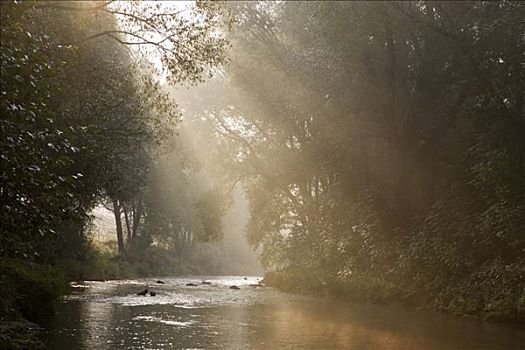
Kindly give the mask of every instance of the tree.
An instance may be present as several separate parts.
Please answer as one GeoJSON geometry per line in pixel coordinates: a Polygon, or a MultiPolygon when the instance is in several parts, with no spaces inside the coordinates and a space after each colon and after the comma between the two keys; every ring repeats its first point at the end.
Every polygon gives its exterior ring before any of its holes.
{"type": "MultiPolygon", "coordinates": [[[[195,20],[159,7],[136,3],[117,6],[109,2],[102,3],[38,2],[28,3],[2,2],[2,112],[6,117],[2,119],[2,185],[1,189],[3,209],[2,256],[25,256],[38,253],[43,260],[56,258],[56,240],[71,241],[72,235],[82,237],[89,210],[106,195],[126,209],[139,198],[144,181],[157,147],[172,133],[179,114],[144,59],[128,48],[154,46],[168,68],[168,76],[171,81],[197,81],[213,66],[222,60],[225,41],[215,30],[219,23],[219,16],[213,6],[200,3],[188,10],[197,16],[195,20]],[[160,34],[165,36],[157,42],[151,42],[151,35],[157,39],[160,34]]],[[[134,218],[138,228],[141,214],[137,212],[134,218]]]]}
{"type": "Polygon", "coordinates": [[[520,257],[524,242],[517,232],[523,232],[523,217],[516,214],[523,206],[523,173],[522,140],[523,64],[522,18],[524,9],[521,3],[359,2],[288,2],[280,3],[229,3],[237,25],[231,35],[232,63],[225,68],[225,85],[236,93],[223,102],[224,97],[211,97],[218,106],[202,113],[213,123],[222,142],[228,143],[235,165],[229,168],[232,179],[240,177],[247,186],[251,208],[248,236],[254,245],[263,245],[263,260],[269,268],[299,270],[296,274],[350,284],[357,279],[380,281],[404,290],[415,290],[411,297],[429,298],[440,308],[457,307],[456,300],[481,300],[474,310],[501,303],[515,304],[521,294],[523,261],[520,257]],[[503,282],[502,290],[490,287],[503,282]],[[481,295],[471,290],[474,284],[481,295]]]}

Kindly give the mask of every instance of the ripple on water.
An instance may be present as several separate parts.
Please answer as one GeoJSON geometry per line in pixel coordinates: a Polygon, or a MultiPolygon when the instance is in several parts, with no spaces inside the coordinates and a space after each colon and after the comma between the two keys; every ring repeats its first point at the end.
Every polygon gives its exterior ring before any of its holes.
{"type": "Polygon", "coordinates": [[[190,321],[181,321],[165,320],[157,317],[151,316],[137,316],[132,319],[133,320],[141,320],[149,322],[154,322],[180,327],[186,327],[195,323],[196,322],[190,321]]]}
{"type": "Polygon", "coordinates": [[[72,294],[64,298],[64,301],[73,301],[116,304],[127,306],[172,305],[177,308],[187,309],[212,307],[220,305],[250,303],[256,301],[261,293],[256,290],[253,285],[257,278],[237,278],[220,279],[214,278],[204,278],[166,279],[164,284],[158,284],[149,280],[137,280],[94,282],[84,282],[82,292],[72,294]],[[137,292],[147,289],[155,292],[157,296],[138,296],[137,292]],[[228,287],[233,285],[240,286],[240,290],[233,290],[228,287]],[[189,286],[185,285],[191,282],[197,286],[189,286]],[[208,281],[204,285],[202,281],[208,281]]]}
{"type": "Polygon", "coordinates": [[[74,301],[100,303],[105,303],[118,304],[124,306],[137,306],[160,305],[173,305],[173,307],[185,309],[194,309],[210,307],[214,305],[231,303],[238,300],[234,298],[229,298],[226,296],[218,296],[213,298],[196,295],[176,293],[166,293],[166,294],[153,297],[147,296],[138,296],[134,294],[129,294],[121,296],[102,295],[98,294],[86,295],[82,295],[74,294],[70,295],[63,300],[68,301],[74,301]]]}

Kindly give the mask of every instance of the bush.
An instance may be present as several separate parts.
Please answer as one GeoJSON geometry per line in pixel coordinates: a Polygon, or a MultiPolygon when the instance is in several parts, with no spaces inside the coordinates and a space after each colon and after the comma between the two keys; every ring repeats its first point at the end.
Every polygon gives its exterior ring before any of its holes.
{"type": "Polygon", "coordinates": [[[400,302],[402,294],[401,290],[393,285],[381,280],[363,276],[352,276],[343,278],[330,276],[320,271],[298,267],[294,267],[272,272],[265,273],[264,282],[269,286],[275,287],[284,291],[293,292],[298,292],[310,294],[326,294],[349,301],[385,304],[400,302]]]}
{"type": "Polygon", "coordinates": [[[50,266],[37,265],[33,263],[16,259],[5,259],[1,264],[1,271],[0,292],[2,317],[16,317],[18,313],[27,319],[37,321],[52,311],[52,301],[67,292],[69,287],[67,280],[61,270],[50,266]]]}
{"type": "Polygon", "coordinates": [[[284,291],[292,292],[297,291],[304,293],[315,293],[321,291],[326,284],[326,282],[318,277],[321,277],[303,268],[297,267],[295,268],[290,268],[279,271],[267,272],[264,276],[264,281],[266,285],[275,287],[284,291]]]}
{"type": "Polygon", "coordinates": [[[2,324],[2,330],[0,334],[0,349],[5,350],[25,350],[29,349],[36,350],[45,350],[45,345],[37,337],[32,327],[34,325],[27,322],[11,322],[2,324]]]}
{"type": "Polygon", "coordinates": [[[402,293],[400,289],[391,284],[381,280],[364,276],[354,276],[343,279],[336,279],[331,287],[333,295],[346,300],[360,302],[367,302],[379,304],[388,304],[399,303],[401,300],[402,293]]]}

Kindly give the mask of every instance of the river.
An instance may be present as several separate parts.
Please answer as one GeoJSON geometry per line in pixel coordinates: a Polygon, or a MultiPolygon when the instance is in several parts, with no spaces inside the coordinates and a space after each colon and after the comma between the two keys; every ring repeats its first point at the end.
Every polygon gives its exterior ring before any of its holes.
{"type": "Polygon", "coordinates": [[[518,326],[485,323],[475,319],[458,318],[431,312],[358,304],[287,294],[271,288],[256,287],[259,277],[187,277],[163,279],[164,284],[157,284],[155,279],[130,280],[99,282],[87,282],[75,288],[76,292],[56,304],[56,314],[49,319],[41,336],[49,349],[64,350],[141,349],[253,349],[262,350],[283,349],[414,350],[502,350],[525,349],[525,330],[518,326]],[[137,293],[146,288],[155,292],[155,296],[138,296],[137,293]],[[241,289],[229,289],[233,284],[241,289]],[[185,286],[192,282],[197,286],[185,286]],[[211,284],[202,284],[203,279],[211,284]]]}

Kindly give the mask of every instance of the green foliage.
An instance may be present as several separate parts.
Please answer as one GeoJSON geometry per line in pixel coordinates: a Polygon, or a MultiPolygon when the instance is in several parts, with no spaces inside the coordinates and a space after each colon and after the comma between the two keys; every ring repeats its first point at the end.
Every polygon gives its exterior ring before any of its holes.
{"type": "MultiPolygon", "coordinates": [[[[198,81],[213,67],[224,60],[223,53],[226,41],[216,30],[220,25],[219,7],[199,3],[188,10],[196,15],[196,21],[146,3],[96,4],[90,3],[2,2],[2,72],[1,119],[2,189],[2,255],[53,260],[53,254],[42,257],[42,237],[47,242],[58,242],[70,234],[60,231],[71,223],[80,231],[72,233],[81,235],[88,220],[86,214],[95,204],[108,196],[126,208],[139,200],[153,159],[158,155],[160,145],[171,135],[180,116],[174,105],[145,59],[137,58],[136,53],[149,53],[143,46],[156,47],[173,81],[198,81]],[[165,39],[157,43],[149,41],[152,30],[165,39]],[[128,46],[135,46],[140,51],[133,53],[128,46]],[[137,42],[129,39],[142,39],[137,42]]],[[[141,220],[139,212],[135,221],[141,220]]]]}
{"type": "Polygon", "coordinates": [[[292,267],[284,270],[268,272],[264,277],[264,284],[275,287],[285,291],[316,295],[323,294],[349,301],[356,302],[367,302],[379,304],[388,304],[399,303],[402,299],[404,293],[394,285],[379,279],[372,278],[364,276],[328,276],[322,271],[302,268],[300,267],[292,267]]]}
{"type": "Polygon", "coordinates": [[[4,259],[1,264],[1,279],[0,286],[2,306],[2,314],[6,315],[12,314],[15,310],[20,312],[22,316],[30,320],[38,320],[50,311],[53,301],[59,296],[65,294],[68,290],[68,283],[61,269],[34,264],[29,264],[24,260],[4,259]]]}
{"type": "Polygon", "coordinates": [[[411,304],[428,305],[455,313],[482,314],[495,307],[502,318],[520,319],[517,305],[525,284],[523,274],[525,241],[524,190],[525,130],[522,19],[525,11],[524,3],[364,2],[228,3],[236,22],[232,37],[231,64],[224,69],[228,77],[220,93],[208,97],[213,108],[199,112],[214,125],[220,145],[229,151],[227,172],[231,179],[243,179],[251,206],[247,236],[253,247],[263,247],[261,259],[267,268],[279,271],[278,284],[287,289],[303,284],[306,289],[321,288],[319,275],[337,282],[336,294],[345,295],[353,291],[367,300],[388,301],[396,297],[411,304]]]}
{"type": "Polygon", "coordinates": [[[36,337],[35,331],[30,327],[35,325],[27,322],[11,322],[9,323],[2,324],[2,331],[0,335],[0,348],[7,350],[24,350],[28,349],[39,350],[45,350],[46,348],[42,341],[36,337]]]}
{"type": "Polygon", "coordinates": [[[315,276],[312,272],[305,269],[297,268],[293,269],[289,269],[280,271],[275,271],[269,272],[264,275],[264,283],[269,286],[273,286],[288,292],[293,292],[312,293],[319,292],[323,287],[323,282],[315,276]]]}
{"type": "Polygon", "coordinates": [[[202,226],[201,233],[197,235],[197,239],[201,241],[218,241],[223,238],[222,225],[221,221],[224,214],[225,205],[224,198],[218,191],[207,191],[202,196],[200,200],[196,203],[197,210],[201,219],[202,226]]]}
{"type": "Polygon", "coordinates": [[[174,131],[180,115],[162,83],[159,73],[173,82],[202,80],[215,66],[224,61],[225,38],[216,30],[223,24],[219,8],[213,4],[198,4],[187,10],[195,15],[195,22],[167,7],[163,9],[146,2],[113,3],[109,2],[29,2],[1,1],[1,38],[0,150],[2,165],[0,172],[0,201],[1,205],[0,254],[2,261],[2,317],[14,308],[30,319],[45,315],[52,300],[65,291],[62,287],[65,280],[89,278],[105,279],[160,270],[167,257],[162,255],[163,250],[152,247],[152,232],[143,233],[139,228],[152,208],[144,208],[151,168],[174,131]],[[144,261],[130,267],[124,257],[115,258],[113,253],[93,248],[86,236],[91,219],[88,214],[98,204],[109,200],[118,206],[117,218],[124,212],[130,238],[136,238],[137,248],[130,247],[136,255],[143,253],[144,261]],[[158,73],[147,60],[153,47],[168,71],[158,73]]]}
{"type": "Polygon", "coordinates": [[[82,256],[73,258],[62,258],[57,261],[57,266],[63,271],[68,281],[97,280],[105,280],[116,279],[128,276],[127,271],[125,266],[121,266],[115,258],[115,251],[103,247],[90,242],[86,242],[82,250],[82,256]]]}

